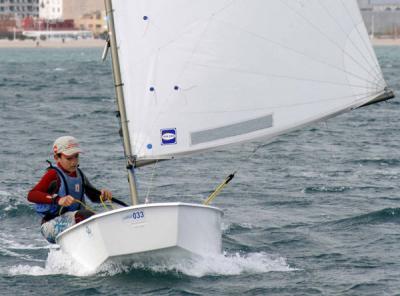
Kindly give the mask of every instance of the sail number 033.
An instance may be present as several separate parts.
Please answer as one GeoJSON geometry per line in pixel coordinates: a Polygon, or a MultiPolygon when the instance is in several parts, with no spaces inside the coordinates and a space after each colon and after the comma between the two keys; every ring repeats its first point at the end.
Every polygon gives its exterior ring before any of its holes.
{"type": "Polygon", "coordinates": [[[132,214],[133,221],[134,220],[139,220],[144,219],[144,212],[140,210],[141,211],[134,211],[132,214]]]}

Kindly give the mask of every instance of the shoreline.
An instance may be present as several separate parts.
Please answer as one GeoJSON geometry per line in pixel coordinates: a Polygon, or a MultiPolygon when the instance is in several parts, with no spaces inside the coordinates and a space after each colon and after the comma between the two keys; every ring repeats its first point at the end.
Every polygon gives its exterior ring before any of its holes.
{"type": "Polygon", "coordinates": [[[44,41],[24,40],[16,40],[0,39],[0,48],[33,48],[31,49],[38,48],[104,48],[106,41],[101,39],[90,39],[68,40],[68,39],[63,42],[60,40],[48,40],[44,41]]]}
{"type": "MultiPolygon", "coordinates": [[[[103,48],[106,41],[101,39],[90,39],[70,40],[66,40],[63,42],[60,40],[32,41],[34,40],[16,40],[0,39],[0,48],[63,48],[103,48]]],[[[371,40],[372,46],[400,46],[400,39],[384,38],[375,38],[371,40]]]]}
{"type": "Polygon", "coordinates": [[[400,38],[395,39],[391,38],[373,38],[371,41],[372,45],[375,46],[400,46],[400,38]]]}

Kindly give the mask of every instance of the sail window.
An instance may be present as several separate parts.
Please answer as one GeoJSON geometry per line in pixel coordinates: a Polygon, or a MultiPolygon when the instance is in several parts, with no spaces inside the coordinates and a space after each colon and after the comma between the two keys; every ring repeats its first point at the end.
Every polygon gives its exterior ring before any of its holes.
{"type": "Polygon", "coordinates": [[[243,135],[253,132],[273,127],[273,113],[265,116],[258,118],[237,123],[216,128],[200,131],[194,132],[190,134],[191,138],[191,145],[195,145],[222,139],[232,137],[243,135]]]}

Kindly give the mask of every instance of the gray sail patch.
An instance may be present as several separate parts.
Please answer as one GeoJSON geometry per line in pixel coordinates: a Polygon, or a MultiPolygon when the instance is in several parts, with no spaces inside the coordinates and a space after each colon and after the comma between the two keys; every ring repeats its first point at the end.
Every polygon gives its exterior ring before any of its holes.
{"type": "Polygon", "coordinates": [[[222,139],[230,137],[238,136],[261,130],[273,127],[273,115],[271,114],[269,115],[254,119],[233,124],[211,129],[200,131],[194,132],[190,134],[191,140],[191,145],[195,145],[213,141],[222,139]]]}

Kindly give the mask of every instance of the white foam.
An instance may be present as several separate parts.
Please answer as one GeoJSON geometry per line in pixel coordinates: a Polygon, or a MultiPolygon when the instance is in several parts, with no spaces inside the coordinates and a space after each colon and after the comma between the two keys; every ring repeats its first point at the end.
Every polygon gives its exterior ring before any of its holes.
{"type": "Polygon", "coordinates": [[[15,240],[14,236],[6,233],[0,233],[0,248],[8,249],[13,250],[29,250],[44,249],[55,248],[59,248],[59,246],[51,245],[47,243],[43,244],[45,240],[41,239],[39,242],[39,245],[21,243],[16,241],[15,240]]]}
{"type": "Polygon", "coordinates": [[[150,262],[142,263],[138,262],[129,266],[120,264],[108,264],[103,266],[99,272],[108,275],[113,275],[135,269],[141,269],[148,270],[159,273],[176,272],[195,277],[214,276],[224,275],[225,276],[245,274],[254,274],[272,272],[285,272],[297,270],[288,265],[285,258],[271,255],[263,252],[258,253],[242,254],[237,253],[231,254],[226,253],[219,255],[194,259],[178,260],[172,260],[160,262],[150,262]]]}
{"type": "Polygon", "coordinates": [[[37,276],[52,275],[63,274],[77,276],[87,276],[93,274],[84,268],[83,266],[71,259],[71,257],[67,255],[58,249],[50,249],[50,251],[44,267],[39,266],[25,265],[21,265],[13,266],[8,269],[8,274],[13,276],[18,275],[26,275],[37,276]]]}
{"type": "Polygon", "coordinates": [[[175,269],[189,276],[201,277],[208,275],[237,275],[247,273],[251,274],[256,273],[263,273],[275,271],[289,271],[293,270],[289,266],[284,258],[269,255],[262,252],[260,253],[253,253],[242,255],[238,253],[232,254],[231,255],[227,254],[194,260],[188,264],[178,264],[175,269]]]}
{"type": "Polygon", "coordinates": [[[0,196],[10,196],[11,194],[11,193],[6,191],[0,190],[0,196]]]}
{"type": "Polygon", "coordinates": [[[287,272],[296,270],[288,265],[285,258],[268,254],[263,252],[256,253],[242,254],[237,253],[231,254],[226,253],[219,255],[194,259],[170,260],[152,262],[147,260],[144,262],[138,262],[128,265],[124,264],[110,263],[104,265],[95,272],[89,270],[75,261],[69,256],[65,254],[59,249],[50,249],[50,251],[44,267],[33,265],[20,265],[11,267],[6,271],[11,275],[26,275],[37,276],[62,274],[76,276],[89,276],[96,273],[100,276],[110,276],[135,270],[147,270],[158,273],[170,273],[168,272],[181,273],[192,277],[215,276],[223,275],[225,276],[245,274],[255,274],[271,272],[287,272]]]}

